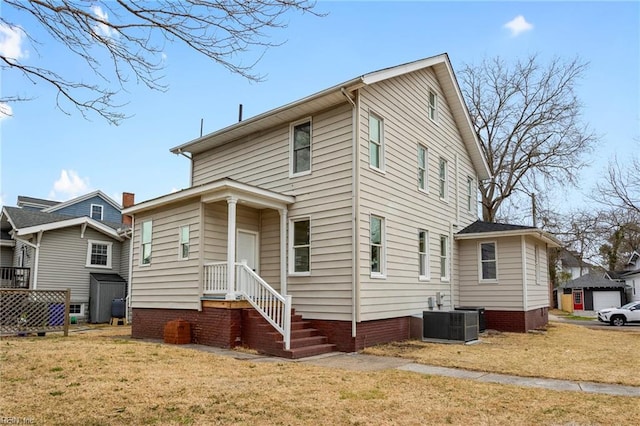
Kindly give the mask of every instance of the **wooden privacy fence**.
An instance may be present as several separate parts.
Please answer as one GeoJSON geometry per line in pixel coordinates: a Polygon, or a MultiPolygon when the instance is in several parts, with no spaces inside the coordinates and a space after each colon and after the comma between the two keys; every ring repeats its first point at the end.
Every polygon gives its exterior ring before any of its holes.
{"type": "Polygon", "coordinates": [[[68,336],[69,322],[70,290],[34,290],[0,289],[0,335],[4,336],[11,335],[20,335],[32,333],[41,333],[57,331],[63,331],[65,336],[68,336]]]}

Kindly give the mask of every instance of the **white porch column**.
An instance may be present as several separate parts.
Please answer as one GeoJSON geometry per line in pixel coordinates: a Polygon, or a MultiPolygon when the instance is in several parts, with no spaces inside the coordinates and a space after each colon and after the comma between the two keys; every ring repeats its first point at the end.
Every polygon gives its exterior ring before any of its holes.
{"type": "Polygon", "coordinates": [[[231,197],[227,199],[228,209],[228,221],[227,258],[227,268],[228,290],[225,299],[228,300],[235,300],[236,296],[235,291],[235,263],[236,241],[236,216],[237,198],[231,197]]]}
{"type": "Polygon", "coordinates": [[[287,228],[287,214],[288,212],[286,208],[279,210],[280,220],[280,293],[283,295],[287,295],[287,244],[286,240],[287,228]]]}

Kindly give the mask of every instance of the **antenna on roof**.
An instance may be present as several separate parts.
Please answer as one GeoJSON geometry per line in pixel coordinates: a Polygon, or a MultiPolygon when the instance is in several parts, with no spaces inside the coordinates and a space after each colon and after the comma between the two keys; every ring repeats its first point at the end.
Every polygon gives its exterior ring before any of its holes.
{"type": "Polygon", "coordinates": [[[201,118],[200,129],[200,137],[202,137],[203,133],[203,118],[201,118]]]}
{"type": "Polygon", "coordinates": [[[243,110],[243,105],[241,104],[239,104],[238,121],[239,122],[243,121],[242,120],[243,110]]]}

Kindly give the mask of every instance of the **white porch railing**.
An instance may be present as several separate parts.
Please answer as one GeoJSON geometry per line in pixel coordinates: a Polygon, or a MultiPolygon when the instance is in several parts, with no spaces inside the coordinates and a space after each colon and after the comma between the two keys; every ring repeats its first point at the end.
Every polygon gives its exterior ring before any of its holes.
{"type": "MultiPolygon", "coordinates": [[[[291,311],[292,300],[290,295],[284,296],[280,294],[244,263],[236,263],[236,284],[235,291],[243,296],[283,337],[286,351],[290,349],[291,311]]],[[[222,262],[204,264],[204,294],[226,294],[229,290],[227,283],[227,264],[222,262]]]]}

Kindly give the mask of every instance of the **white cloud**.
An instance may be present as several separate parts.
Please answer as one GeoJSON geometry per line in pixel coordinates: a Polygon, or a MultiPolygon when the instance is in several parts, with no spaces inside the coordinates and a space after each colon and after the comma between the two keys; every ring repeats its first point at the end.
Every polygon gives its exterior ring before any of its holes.
{"type": "Polygon", "coordinates": [[[2,102],[0,102],[0,122],[3,120],[13,116],[13,112],[12,108],[9,104],[2,102]]]}
{"type": "Polygon", "coordinates": [[[10,60],[16,61],[28,57],[28,51],[24,50],[22,45],[25,37],[24,31],[19,26],[11,26],[4,23],[0,23],[0,54],[10,60]]]}
{"type": "Polygon", "coordinates": [[[53,187],[48,196],[53,199],[60,199],[67,200],[90,192],[89,178],[80,178],[76,171],[62,169],[59,179],[54,182],[53,187]]]}
{"type": "Polygon", "coordinates": [[[524,32],[532,30],[534,26],[530,23],[526,21],[523,15],[519,15],[512,19],[503,26],[511,31],[511,37],[515,37],[519,35],[524,32]]]}
{"type": "MultiPolygon", "coordinates": [[[[95,32],[99,35],[107,37],[115,37],[118,35],[117,31],[107,25],[103,23],[99,23],[93,28],[95,32]]],[[[90,8],[96,17],[105,22],[109,22],[109,18],[107,12],[103,11],[101,7],[96,5],[94,5],[90,8]]]]}

